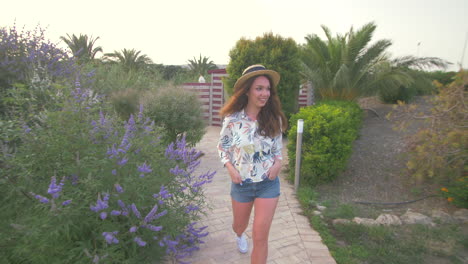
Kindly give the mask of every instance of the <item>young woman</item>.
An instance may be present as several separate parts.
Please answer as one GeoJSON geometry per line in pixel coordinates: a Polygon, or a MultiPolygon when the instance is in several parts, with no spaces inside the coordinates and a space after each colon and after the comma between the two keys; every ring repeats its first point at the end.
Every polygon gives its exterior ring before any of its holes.
{"type": "Polygon", "coordinates": [[[224,118],[218,146],[219,155],[229,173],[231,182],[231,197],[233,213],[233,229],[236,234],[238,248],[241,253],[248,253],[247,237],[244,233],[248,225],[251,212],[254,206],[253,236],[253,249],[251,257],[251,264],[266,263],[268,252],[268,238],[270,228],[280,194],[280,183],[278,177],[281,167],[282,132],[287,126],[287,120],[282,112],[280,102],[276,90],[280,77],[278,73],[267,69],[261,65],[252,65],[244,70],[243,74],[236,82],[234,86],[234,93],[229,100],[221,110],[221,114],[224,118]]]}

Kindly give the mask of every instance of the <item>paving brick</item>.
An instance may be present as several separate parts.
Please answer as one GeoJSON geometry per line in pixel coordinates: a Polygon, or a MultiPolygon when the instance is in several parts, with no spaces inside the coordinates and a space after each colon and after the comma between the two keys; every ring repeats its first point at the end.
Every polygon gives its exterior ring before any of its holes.
{"type": "Polygon", "coordinates": [[[331,257],[311,257],[310,259],[313,264],[336,264],[336,261],[331,257]]]}

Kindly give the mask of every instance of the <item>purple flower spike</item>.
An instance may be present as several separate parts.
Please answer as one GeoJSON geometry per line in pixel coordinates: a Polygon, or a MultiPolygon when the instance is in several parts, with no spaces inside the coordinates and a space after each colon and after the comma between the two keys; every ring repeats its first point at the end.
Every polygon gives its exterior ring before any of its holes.
{"type": "Polygon", "coordinates": [[[109,155],[109,159],[111,159],[115,157],[119,154],[117,149],[116,148],[115,144],[111,147],[113,148],[108,148],[107,153],[105,154],[109,155]]]}
{"type": "Polygon", "coordinates": [[[101,126],[105,126],[107,124],[107,120],[104,115],[102,111],[101,110],[99,114],[100,116],[100,124],[101,126]]]}
{"type": "Polygon", "coordinates": [[[137,130],[135,124],[135,122],[133,114],[131,114],[127,123],[126,126],[127,131],[131,131],[132,132],[137,130]]]}
{"type": "Polygon", "coordinates": [[[119,240],[114,236],[119,233],[117,232],[119,231],[115,231],[113,232],[103,232],[102,234],[106,240],[107,243],[110,244],[118,244],[119,242],[119,240]]]}
{"type": "Polygon", "coordinates": [[[137,167],[139,172],[141,172],[140,177],[144,177],[145,172],[146,173],[148,173],[152,172],[152,170],[150,166],[146,164],[146,163],[145,161],[142,165],[138,166],[137,167]]]}
{"type": "Polygon", "coordinates": [[[162,226],[146,225],[145,227],[150,230],[156,232],[162,230],[163,228],[162,226]]]}
{"type": "Polygon", "coordinates": [[[132,226],[129,230],[130,233],[135,233],[138,229],[138,227],[134,226],[132,226]]]}
{"type": "Polygon", "coordinates": [[[113,216],[118,216],[122,214],[122,212],[121,211],[113,210],[111,212],[112,217],[113,216]]]}
{"type": "Polygon", "coordinates": [[[157,219],[167,214],[168,212],[169,211],[165,210],[164,211],[158,214],[153,218],[156,219],[157,219]]]}
{"type": "Polygon", "coordinates": [[[116,184],[114,185],[117,192],[119,193],[123,193],[124,191],[122,187],[118,184],[116,184]]]}
{"type": "Polygon", "coordinates": [[[68,205],[73,201],[71,200],[67,200],[62,203],[63,207],[64,206],[68,205]]]}
{"type": "Polygon", "coordinates": [[[47,198],[40,195],[38,195],[34,193],[31,192],[30,194],[34,196],[34,198],[35,198],[41,202],[42,203],[47,203],[49,202],[49,198],[48,200],[47,198]]]}
{"type": "Polygon", "coordinates": [[[118,161],[118,165],[123,166],[124,165],[128,162],[128,158],[125,157],[123,158],[122,159],[118,161]]]}
{"type": "Polygon", "coordinates": [[[147,243],[144,241],[139,237],[135,237],[134,241],[141,247],[144,247],[147,243]]]}
{"type": "Polygon", "coordinates": [[[30,133],[31,132],[31,128],[28,127],[30,126],[24,125],[23,124],[23,129],[25,133],[30,133]]]}
{"type": "Polygon", "coordinates": [[[120,207],[124,210],[126,210],[126,207],[124,202],[119,199],[117,202],[120,207]]]}
{"type": "Polygon", "coordinates": [[[145,222],[148,223],[155,219],[154,217],[157,211],[158,207],[156,204],[152,209],[146,216],[144,219],[145,222]]]}
{"type": "Polygon", "coordinates": [[[167,199],[171,197],[172,197],[172,193],[171,195],[167,189],[166,189],[164,185],[163,184],[160,188],[160,192],[158,194],[154,194],[153,197],[156,198],[160,197],[162,199],[167,199]]]}
{"type": "Polygon", "coordinates": [[[48,193],[51,194],[54,199],[55,199],[59,197],[59,193],[62,189],[63,184],[64,186],[64,182],[63,178],[62,181],[57,186],[56,181],[56,177],[52,175],[51,180],[48,190],[48,193]]]}
{"type": "Polygon", "coordinates": [[[109,194],[105,193],[104,197],[104,201],[102,200],[101,199],[99,194],[97,200],[96,205],[92,206],[90,206],[90,209],[95,212],[98,212],[108,208],[108,204],[109,194]]]}
{"type": "Polygon", "coordinates": [[[132,203],[131,208],[135,216],[140,219],[141,217],[141,215],[136,206],[134,203],[132,203]]]}
{"type": "Polygon", "coordinates": [[[107,218],[107,212],[102,212],[100,213],[100,217],[103,221],[104,220],[107,218]]]}
{"type": "Polygon", "coordinates": [[[197,206],[195,206],[191,204],[187,206],[185,211],[186,213],[190,213],[190,212],[198,210],[200,208],[197,206]]]}

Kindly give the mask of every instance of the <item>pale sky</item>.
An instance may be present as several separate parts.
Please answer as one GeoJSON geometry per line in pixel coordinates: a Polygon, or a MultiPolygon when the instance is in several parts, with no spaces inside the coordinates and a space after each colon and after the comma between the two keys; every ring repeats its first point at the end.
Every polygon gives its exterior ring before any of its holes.
{"type": "Polygon", "coordinates": [[[323,32],[320,26],[325,24],[334,34],[345,34],[352,26],[356,29],[373,20],[377,26],[373,41],[385,38],[392,40],[393,44],[388,51],[394,56],[413,55],[439,57],[455,64],[448,70],[458,70],[462,59],[464,68],[468,68],[468,50],[464,52],[465,43],[468,36],[468,0],[291,0],[167,0],[163,1],[155,0],[82,0],[78,1],[50,0],[19,0],[11,1],[3,0],[1,6],[0,27],[11,27],[15,22],[18,28],[32,29],[38,24],[47,29],[45,37],[63,47],[67,47],[58,38],[67,34],[83,34],[101,38],[95,43],[103,48],[106,53],[125,48],[140,50],[155,62],[167,65],[179,65],[186,64],[188,60],[200,55],[208,57],[216,64],[227,64],[229,60],[229,52],[241,37],[252,39],[268,31],[286,38],[291,37],[299,44],[305,43],[305,36],[315,33],[324,38],[323,32]]]}

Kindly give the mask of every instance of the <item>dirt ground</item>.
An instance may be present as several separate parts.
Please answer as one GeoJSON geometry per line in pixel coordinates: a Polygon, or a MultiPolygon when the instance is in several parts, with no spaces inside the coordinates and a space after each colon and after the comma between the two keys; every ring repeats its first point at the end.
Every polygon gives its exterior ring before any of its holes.
{"type": "MultiPolygon", "coordinates": [[[[422,125],[421,121],[414,121],[406,131],[400,132],[393,129],[394,121],[387,120],[386,116],[392,109],[393,105],[383,104],[374,98],[369,98],[360,102],[361,107],[371,109],[363,111],[365,115],[359,137],[354,143],[352,155],[349,160],[346,170],[332,183],[319,186],[317,190],[320,195],[320,200],[326,200],[355,205],[365,213],[376,214],[382,211],[392,212],[398,215],[404,213],[408,209],[429,215],[433,209],[441,209],[447,212],[452,212],[455,208],[439,197],[429,197],[416,202],[405,203],[436,193],[435,187],[415,183],[405,170],[407,158],[405,155],[407,150],[406,143],[409,135],[414,134],[418,127],[422,125]],[[387,203],[401,203],[397,205],[368,204],[362,205],[354,202],[387,203]]],[[[418,98],[415,102],[424,111],[430,109],[427,98],[418,98]]],[[[371,218],[376,215],[366,215],[371,218]]]]}

